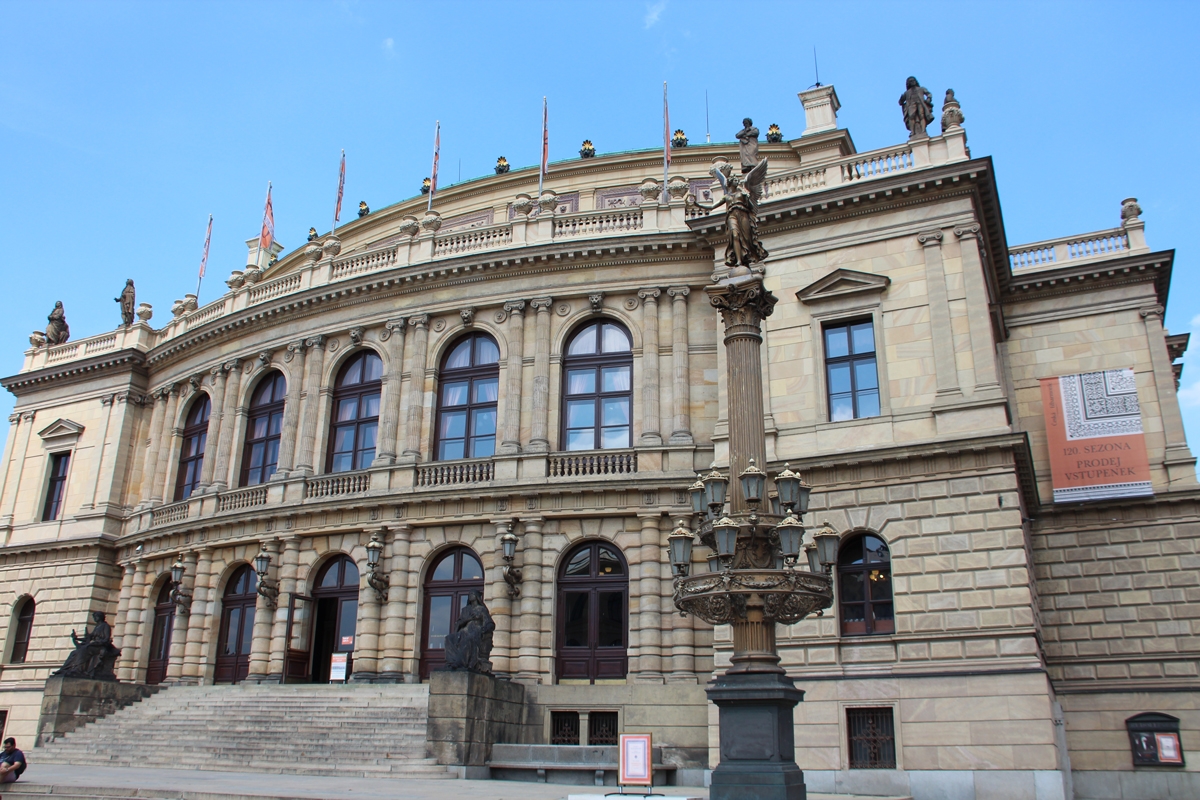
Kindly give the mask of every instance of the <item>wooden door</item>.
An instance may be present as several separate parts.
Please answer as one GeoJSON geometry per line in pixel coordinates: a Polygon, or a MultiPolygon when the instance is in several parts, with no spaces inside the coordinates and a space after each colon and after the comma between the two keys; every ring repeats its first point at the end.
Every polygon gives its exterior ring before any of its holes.
{"type": "Polygon", "coordinates": [[[615,545],[602,542],[587,542],[569,552],[560,569],[558,590],[556,674],[559,680],[580,681],[614,680],[623,679],[627,673],[628,575],[624,561],[615,545]]]}
{"type": "Polygon", "coordinates": [[[257,599],[257,575],[249,564],[239,567],[227,584],[223,598],[223,608],[219,633],[214,683],[237,683],[247,677],[257,599]]]}
{"type": "Polygon", "coordinates": [[[169,579],[162,586],[156,601],[146,681],[149,684],[158,684],[164,680],[169,662],[169,654],[175,614],[175,605],[171,597],[171,583],[169,579]]]}
{"type": "Polygon", "coordinates": [[[470,591],[484,591],[483,567],[473,551],[465,547],[459,547],[448,551],[440,556],[426,575],[424,586],[424,595],[420,668],[420,680],[427,680],[431,672],[445,665],[444,638],[456,628],[459,613],[466,604],[470,591]]]}

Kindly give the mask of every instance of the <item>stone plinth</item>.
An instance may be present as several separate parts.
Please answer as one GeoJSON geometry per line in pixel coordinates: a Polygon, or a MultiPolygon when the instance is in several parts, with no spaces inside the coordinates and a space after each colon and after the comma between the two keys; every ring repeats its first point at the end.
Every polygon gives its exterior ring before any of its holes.
{"type": "Polygon", "coordinates": [[[805,693],[795,688],[791,679],[780,673],[742,673],[721,675],[707,689],[708,698],[718,706],[721,762],[711,775],[710,800],[805,800],[806,793],[803,774],[795,762],[793,711],[805,693]]]}
{"type": "Polygon", "coordinates": [[[81,678],[51,677],[46,682],[43,696],[35,746],[46,744],[80,727],[143,699],[159,691],[161,687],[81,678]]]}
{"type": "Polygon", "coordinates": [[[520,743],[526,722],[524,686],[509,681],[465,671],[438,671],[431,674],[427,736],[429,756],[435,758],[439,764],[468,768],[465,777],[478,777],[471,768],[486,770],[493,743],[520,743]]]}

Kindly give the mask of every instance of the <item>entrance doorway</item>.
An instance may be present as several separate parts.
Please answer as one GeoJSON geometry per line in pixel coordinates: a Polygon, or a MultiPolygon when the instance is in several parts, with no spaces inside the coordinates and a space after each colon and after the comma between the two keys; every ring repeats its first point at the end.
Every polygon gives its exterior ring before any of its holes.
{"type": "Polygon", "coordinates": [[[168,663],[175,611],[175,605],[171,597],[171,583],[169,578],[163,585],[157,597],[148,664],[146,682],[150,684],[159,684],[165,679],[168,663]]]}
{"type": "Polygon", "coordinates": [[[625,678],[627,669],[627,636],[628,574],[624,560],[616,546],[595,541],[582,544],[567,554],[559,571],[556,675],[559,680],[581,681],[616,680],[625,678]]]}
{"type": "Polygon", "coordinates": [[[432,672],[445,664],[444,638],[456,628],[460,610],[465,607],[470,591],[483,591],[484,586],[482,565],[473,551],[465,547],[458,547],[444,553],[427,573],[424,585],[424,607],[422,631],[422,650],[420,662],[420,680],[427,680],[432,672]]]}
{"type": "Polygon", "coordinates": [[[349,678],[352,672],[352,655],[354,648],[360,576],[358,568],[352,559],[343,555],[328,562],[319,573],[312,595],[312,602],[315,609],[313,633],[312,683],[326,683],[330,681],[332,656],[336,654],[346,654],[347,659],[345,678],[349,678]]]}
{"type": "Polygon", "coordinates": [[[257,598],[257,575],[252,567],[247,564],[238,568],[229,581],[225,589],[214,677],[215,683],[237,683],[247,677],[257,598]]]}

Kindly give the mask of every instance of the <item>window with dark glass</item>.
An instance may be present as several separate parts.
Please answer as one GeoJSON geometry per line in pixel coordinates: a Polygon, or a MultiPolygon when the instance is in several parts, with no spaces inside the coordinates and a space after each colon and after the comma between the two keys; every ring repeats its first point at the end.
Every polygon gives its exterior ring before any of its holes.
{"type": "Polygon", "coordinates": [[[347,361],[338,374],[333,395],[333,414],[326,471],[341,472],[368,468],[374,459],[378,429],[381,392],[382,361],[374,351],[364,350],[347,361]]]}
{"type": "Polygon", "coordinates": [[[894,633],[893,595],[890,568],[890,553],[886,544],[879,536],[863,534],[849,539],[840,549],[838,561],[838,596],[842,634],[850,635],[894,633]]]}
{"type": "Polygon", "coordinates": [[[824,332],[827,387],[830,421],[840,421],[880,415],[880,404],[873,322],[868,320],[825,327],[824,332]]]}
{"type": "Polygon", "coordinates": [[[187,415],[182,436],[182,445],[176,483],[175,500],[179,501],[188,498],[200,484],[201,473],[206,444],[210,411],[210,402],[207,394],[201,394],[193,404],[187,415]]]}
{"type": "Polygon", "coordinates": [[[214,683],[237,683],[247,677],[257,600],[257,574],[249,564],[242,564],[231,576],[222,596],[222,612],[214,676],[214,683]]]}
{"type": "Polygon", "coordinates": [[[240,486],[250,486],[266,482],[274,475],[277,467],[286,394],[286,379],[281,373],[273,372],[260,381],[251,398],[242,461],[240,486]]]}
{"type": "Polygon", "coordinates": [[[498,370],[499,350],[495,341],[485,334],[475,333],[462,339],[447,354],[439,374],[439,392],[435,450],[437,460],[487,457],[494,454],[497,428],[498,370]]]}
{"type": "Polygon", "coordinates": [[[47,521],[58,519],[64,497],[65,485],[68,471],[70,456],[69,452],[56,453],[51,456],[51,464],[42,520],[47,521]]]}
{"type": "Polygon", "coordinates": [[[896,762],[893,711],[889,706],[885,708],[847,708],[847,725],[849,737],[849,768],[854,769],[896,769],[896,762]]]}
{"type": "Polygon", "coordinates": [[[154,620],[152,628],[146,680],[147,684],[159,684],[166,678],[176,607],[171,595],[173,583],[168,579],[163,582],[154,607],[154,620]]]}
{"type": "Polygon", "coordinates": [[[582,544],[567,554],[559,570],[556,676],[562,680],[620,679],[625,677],[627,666],[627,635],[628,575],[624,560],[615,545],[595,541],[582,544]]]}
{"type": "Polygon", "coordinates": [[[427,679],[431,672],[445,665],[445,637],[457,627],[459,613],[467,604],[471,591],[483,592],[484,576],[482,564],[474,551],[465,547],[456,547],[441,554],[433,564],[424,581],[424,612],[422,628],[422,645],[419,669],[421,680],[427,679]]]}
{"type": "Polygon", "coordinates": [[[564,360],[564,383],[562,415],[564,450],[583,450],[627,448],[632,446],[632,343],[628,332],[618,324],[602,321],[589,324],[577,331],[570,340],[564,360]]]}
{"type": "Polygon", "coordinates": [[[27,657],[35,611],[35,601],[30,597],[25,597],[22,602],[17,612],[13,643],[10,659],[10,663],[17,664],[25,663],[27,657]]]}

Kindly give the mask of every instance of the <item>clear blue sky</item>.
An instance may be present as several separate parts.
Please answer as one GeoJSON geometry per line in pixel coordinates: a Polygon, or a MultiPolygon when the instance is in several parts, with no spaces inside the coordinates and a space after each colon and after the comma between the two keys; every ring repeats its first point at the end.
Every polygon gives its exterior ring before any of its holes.
{"type": "MultiPolygon", "coordinates": [[[[362,200],[377,209],[415,194],[428,171],[434,119],[442,120],[442,184],[487,174],[500,154],[517,167],[538,161],[541,96],[549,96],[551,159],[572,158],[586,137],[602,152],[651,147],[661,142],[661,81],[670,82],[672,124],[703,142],[707,90],[714,141],[730,141],[747,114],[762,128],[775,121],[791,139],[804,128],[797,92],[813,84],[813,46],[818,48],[821,82],[835,84],[843,106],[839,119],[862,151],[900,142],[906,137],[897,102],[907,76],[915,74],[939,102],[947,86],[958,92],[973,155],[994,157],[1010,244],[1116,226],[1121,198],[1139,197],[1151,247],[1178,250],[1167,322],[1170,331],[1200,330],[1194,201],[1187,199],[1200,180],[1197,150],[1200,4],[1192,2],[863,3],[660,0],[656,2],[231,2],[77,3],[0,1],[5,40],[0,50],[0,275],[0,373],[17,372],[29,331],[43,328],[55,300],[63,300],[75,339],[113,329],[120,319],[113,299],[130,276],[162,325],[174,300],[193,290],[208,213],[215,216],[211,258],[200,302],[217,298],[229,271],[246,263],[245,239],[257,234],[267,180],[273,181],[277,238],[290,250],[302,244],[309,225],[328,231],[332,215],[339,149],[347,150],[346,220],[362,200]]],[[[1184,374],[1184,403],[1194,451],[1200,449],[1200,341],[1197,337],[1184,374]]],[[[0,411],[7,415],[12,395],[1,394],[0,411]]]]}

